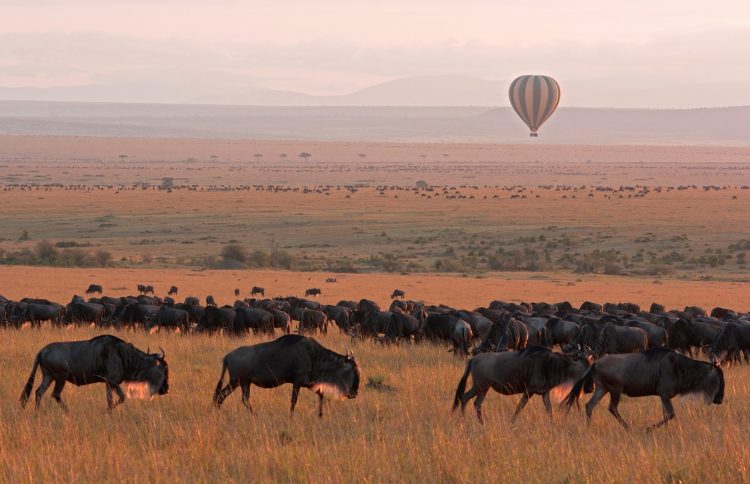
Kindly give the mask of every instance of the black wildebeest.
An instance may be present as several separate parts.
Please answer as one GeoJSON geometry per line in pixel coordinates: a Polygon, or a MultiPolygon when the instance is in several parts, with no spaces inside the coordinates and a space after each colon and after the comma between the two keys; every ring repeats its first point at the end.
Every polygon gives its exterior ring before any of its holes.
{"type": "Polygon", "coordinates": [[[551,417],[552,411],[550,392],[556,387],[568,384],[572,385],[582,377],[588,368],[588,362],[585,358],[555,353],[544,347],[534,346],[521,351],[513,351],[497,353],[483,353],[473,357],[468,361],[463,375],[456,389],[453,406],[454,412],[460,403],[462,414],[468,401],[476,397],[474,404],[479,421],[483,423],[481,406],[490,388],[504,395],[523,394],[512,418],[514,421],[533,395],[541,395],[546,409],[551,417]],[[465,389],[470,374],[473,381],[472,388],[466,393],[465,389]]]}
{"type": "Polygon", "coordinates": [[[666,348],[655,348],[640,353],[607,355],[593,364],[575,385],[564,402],[570,408],[578,399],[581,389],[586,386],[595,385],[595,393],[586,405],[587,418],[590,422],[593,409],[606,394],[610,394],[609,411],[626,430],[630,428],[619,413],[618,406],[622,394],[632,397],[651,396],[660,396],[664,413],[664,419],[646,429],[651,431],[665,424],[676,416],[670,400],[676,395],[692,393],[703,393],[707,400],[715,404],[721,404],[724,396],[724,377],[721,369],[709,363],[695,360],[666,348]]]}
{"type": "Polygon", "coordinates": [[[163,350],[160,354],[150,354],[137,349],[130,343],[111,335],[101,335],[90,340],[52,343],[40,350],[35,359],[31,373],[20,398],[21,406],[25,406],[32,391],[37,369],[41,367],[43,379],[36,392],[36,406],[38,407],[43,395],[50,385],[54,381],[53,398],[65,409],[60,395],[67,381],[78,386],[94,383],[105,383],[107,400],[109,409],[125,401],[125,395],[120,386],[123,382],[147,382],[149,394],[164,395],[168,393],[168,368],[163,350]],[[113,403],[112,394],[113,389],[120,399],[117,403],[113,403]]]}
{"type": "Polygon", "coordinates": [[[177,295],[178,293],[178,287],[173,285],[174,286],[171,286],[168,292],[168,295],[177,295]]]}
{"type": "Polygon", "coordinates": [[[103,290],[102,286],[97,284],[90,284],[85,293],[88,294],[98,293],[101,294],[103,290]]]}
{"type": "Polygon", "coordinates": [[[310,288],[305,291],[305,297],[310,296],[316,296],[322,294],[321,290],[318,288],[310,288]]]}
{"type": "Polygon", "coordinates": [[[405,298],[405,293],[403,290],[395,289],[394,289],[390,297],[392,299],[400,298],[403,299],[405,298]]]}
{"type": "Polygon", "coordinates": [[[253,286],[251,290],[251,295],[254,296],[258,294],[259,294],[265,297],[265,289],[262,287],[257,286],[253,286]]]}
{"type": "Polygon", "coordinates": [[[273,341],[249,346],[240,347],[227,354],[223,359],[221,376],[216,386],[213,398],[214,402],[219,408],[225,399],[239,386],[242,391],[242,403],[253,412],[249,400],[250,386],[254,384],[262,388],[274,388],[286,383],[293,384],[290,413],[294,412],[300,388],[309,388],[319,396],[319,416],[323,416],[323,395],[328,393],[352,399],[357,397],[360,377],[359,370],[356,362],[351,354],[344,356],[325,348],[313,339],[298,335],[285,335],[273,341]],[[223,384],[224,376],[229,371],[229,379],[227,385],[223,384]]]}

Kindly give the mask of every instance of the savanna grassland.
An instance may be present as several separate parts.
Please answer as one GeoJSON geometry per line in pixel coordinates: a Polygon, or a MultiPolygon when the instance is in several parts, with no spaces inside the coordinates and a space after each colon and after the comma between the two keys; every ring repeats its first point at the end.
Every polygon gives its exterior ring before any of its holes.
{"type": "Polygon", "coordinates": [[[746,366],[728,369],[725,404],[709,407],[697,398],[676,399],[677,419],[668,427],[647,435],[641,430],[661,417],[657,398],[626,399],[619,409],[638,430],[626,434],[602,404],[596,409],[592,425],[587,428],[582,413],[573,410],[567,417],[558,411],[550,422],[540,401],[534,398],[515,424],[509,421],[518,398],[489,394],[484,406],[486,425],[480,427],[470,406],[463,421],[450,413],[450,403],[464,364],[442,348],[430,345],[391,347],[352,342],[348,337],[332,333],[319,339],[322,343],[340,351],[352,348],[362,369],[363,384],[357,400],[328,402],[323,419],[316,417],[317,397],[303,390],[293,419],[288,416],[290,387],[267,390],[251,388],[254,416],[240,404],[239,392],[228,399],[221,411],[211,407],[211,395],[219,374],[221,356],[236,346],[260,341],[251,337],[240,341],[222,337],[188,336],[170,333],[123,335],[141,347],[164,347],[170,366],[170,394],[150,401],[128,400],[111,414],[107,412],[103,386],[66,387],[63,397],[71,410],[65,415],[47,395],[39,411],[21,409],[16,400],[28,375],[35,352],[48,341],[89,338],[98,332],[87,328],[74,330],[0,331],[4,349],[0,356],[4,376],[0,381],[0,435],[3,458],[0,474],[2,481],[121,481],[125,482],[216,481],[392,481],[475,482],[485,480],[545,482],[572,481],[705,481],[736,482],[750,479],[745,445],[750,399],[750,375],[746,366]],[[385,391],[364,386],[370,377],[393,388],[385,391]]]}
{"type": "MultiPolygon", "coordinates": [[[[4,136],[0,138],[0,294],[8,298],[39,297],[65,303],[95,282],[110,296],[134,294],[138,283],[153,284],[161,297],[172,284],[180,287],[179,297],[213,295],[219,304],[232,304],[236,287],[246,298],[252,285],[265,286],[267,296],[302,295],[309,286],[322,288],[321,303],[368,297],[385,306],[394,287],[405,290],[406,298],[470,309],[499,298],[507,301],[634,302],[646,307],[654,301],[672,309],[692,305],[750,310],[745,253],[750,250],[750,149],[738,147],[424,144],[4,136]]],[[[590,428],[579,411],[547,419],[540,401],[533,400],[515,424],[509,421],[518,398],[490,394],[484,404],[486,425],[480,427],[470,406],[463,421],[449,410],[464,363],[439,345],[390,346],[354,341],[334,330],[319,338],[322,344],[342,353],[351,347],[362,370],[362,383],[357,400],[329,402],[319,420],[315,395],[303,391],[293,419],[288,412],[291,387],[250,391],[256,414],[251,416],[234,394],[219,412],[210,403],[223,355],[237,346],[261,341],[260,336],[237,339],[160,332],[119,334],[144,349],[163,347],[170,365],[170,394],[150,401],[130,400],[109,415],[103,386],[66,387],[63,396],[71,411],[65,415],[47,395],[39,411],[21,409],[17,401],[37,351],[47,342],[90,338],[102,330],[91,328],[51,329],[0,329],[0,481],[255,481],[473,482],[491,480],[543,482],[750,481],[745,444],[750,423],[750,370],[745,366],[727,368],[725,404],[709,407],[693,397],[676,400],[677,420],[649,436],[641,430],[662,417],[658,398],[625,399],[619,409],[636,430],[626,434],[601,404],[590,428]],[[370,379],[386,386],[367,386],[370,379]]]]}
{"type": "MultiPolygon", "coordinates": [[[[448,352],[448,346],[391,346],[355,341],[335,330],[317,339],[338,352],[353,349],[363,376],[358,399],[327,403],[323,420],[316,417],[317,397],[304,390],[293,419],[288,414],[290,387],[268,390],[251,388],[254,416],[240,404],[239,392],[231,396],[219,412],[210,403],[223,355],[237,346],[262,341],[257,337],[234,339],[220,336],[182,335],[164,330],[157,333],[116,333],[143,348],[165,348],[170,366],[170,394],[150,401],[129,400],[110,415],[107,411],[103,386],[77,388],[69,384],[62,395],[71,410],[65,415],[47,394],[39,411],[21,409],[17,401],[36,352],[47,342],[90,338],[101,331],[93,328],[45,329],[0,330],[4,350],[0,354],[0,438],[4,460],[0,472],[2,481],[32,480],[213,481],[411,481],[472,482],[495,479],[538,482],[561,481],[744,481],[750,478],[744,446],[750,400],[750,373],[746,366],[727,368],[725,404],[709,407],[697,398],[676,399],[677,420],[649,436],[642,429],[661,418],[658,398],[626,399],[619,409],[637,430],[626,434],[606,410],[606,401],[596,409],[591,427],[587,428],[583,414],[574,410],[566,417],[559,410],[549,422],[540,400],[533,399],[515,424],[509,421],[518,399],[491,393],[484,404],[485,427],[478,425],[471,405],[463,421],[449,410],[464,363],[448,352]],[[386,386],[375,389],[365,385],[371,379],[386,386]]],[[[659,285],[624,276],[592,275],[578,282],[565,274],[536,278],[526,272],[480,279],[450,275],[346,274],[334,284],[323,285],[322,303],[367,296],[384,305],[393,286],[405,289],[408,297],[469,308],[499,297],[508,300],[569,300],[576,305],[586,299],[636,302],[645,306],[656,300],[670,307],[724,305],[747,311],[747,286],[738,282],[664,279],[659,285]]],[[[153,281],[159,294],[170,284],[179,285],[182,294],[215,295],[219,304],[233,301],[232,288],[257,284],[266,286],[269,294],[301,293],[305,287],[322,281],[325,273],[278,271],[194,271],[182,269],[79,269],[2,266],[3,293],[12,299],[27,295],[64,301],[94,280],[104,285],[107,294],[132,294],[135,281],[153,281]]]]}

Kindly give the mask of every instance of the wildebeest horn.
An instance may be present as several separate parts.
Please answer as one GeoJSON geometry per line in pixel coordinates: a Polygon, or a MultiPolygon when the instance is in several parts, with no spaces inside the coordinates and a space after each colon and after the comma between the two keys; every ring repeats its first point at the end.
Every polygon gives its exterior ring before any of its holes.
{"type": "Polygon", "coordinates": [[[159,347],[161,354],[161,359],[165,359],[165,351],[160,347],[159,347]]]}

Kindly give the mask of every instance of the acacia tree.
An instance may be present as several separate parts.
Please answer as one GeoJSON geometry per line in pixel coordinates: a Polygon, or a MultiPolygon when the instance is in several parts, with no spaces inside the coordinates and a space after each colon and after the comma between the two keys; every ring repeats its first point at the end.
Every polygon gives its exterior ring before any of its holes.
{"type": "Polygon", "coordinates": [[[308,152],[304,152],[303,150],[298,156],[302,158],[307,162],[310,157],[313,156],[308,152]]]}
{"type": "Polygon", "coordinates": [[[282,153],[278,155],[280,156],[279,157],[282,162],[285,161],[288,155],[286,153],[282,153]]]}
{"type": "Polygon", "coordinates": [[[259,162],[262,160],[263,156],[263,154],[261,153],[256,153],[252,156],[257,159],[255,160],[259,162]]]}

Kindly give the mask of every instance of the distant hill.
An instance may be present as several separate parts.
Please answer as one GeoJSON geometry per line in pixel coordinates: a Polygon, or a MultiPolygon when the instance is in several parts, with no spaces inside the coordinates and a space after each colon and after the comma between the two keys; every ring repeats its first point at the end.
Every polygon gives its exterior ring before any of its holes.
{"type": "MultiPolygon", "coordinates": [[[[337,106],[355,106],[378,107],[392,106],[415,107],[424,106],[459,107],[474,106],[491,107],[508,106],[507,92],[510,80],[491,80],[455,75],[438,75],[399,78],[376,84],[354,92],[337,95],[320,95],[248,85],[229,84],[222,86],[220,77],[215,81],[219,86],[190,87],[186,85],[129,83],[117,84],[97,84],[77,86],[41,88],[0,88],[0,100],[21,101],[90,102],[149,103],[306,107],[337,106]]],[[[562,83],[562,106],[614,107],[643,105],[643,99],[660,99],[660,105],[650,107],[667,108],[677,106],[703,107],[711,106],[750,105],[750,92],[744,84],[727,80],[714,83],[688,83],[678,88],[652,83],[635,83],[623,85],[615,80],[586,80],[564,79],[562,83]]]]}
{"type": "Polygon", "coordinates": [[[528,139],[528,130],[509,107],[289,107],[152,104],[79,103],[0,101],[0,134],[160,137],[237,138],[246,139],[310,139],[339,141],[452,142],[626,144],[750,145],[750,107],[667,110],[580,108],[560,108],[541,129],[539,139],[528,139]]]}

